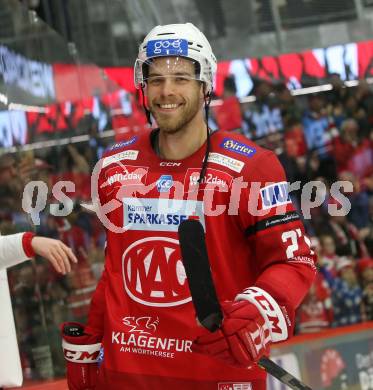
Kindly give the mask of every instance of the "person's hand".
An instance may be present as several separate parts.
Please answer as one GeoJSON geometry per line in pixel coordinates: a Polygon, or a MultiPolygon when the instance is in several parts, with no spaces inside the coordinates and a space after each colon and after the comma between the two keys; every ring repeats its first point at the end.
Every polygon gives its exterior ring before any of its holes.
{"type": "Polygon", "coordinates": [[[223,361],[228,364],[238,367],[248,367],[256,363],[261,357],[269,354],[269,346],[272,340],[267,326],[265,320],[256,306],[248,301],[239,301],[237,302],[223,302],[222,307],[224,318],[221,328],[215,332],[200,336],[192,345],[193,352],[205,354],[223,361]]]}
{"type": "Polygon", "coordinates": [[[72,250],[61,241],[59,240],[44,237],[34,236],[31,242],[31,245],[35,253],[51,262],[56,271],[65,274],[71,271],[71,266],[70,262],[77,263],[78,261],[72,250]]]}

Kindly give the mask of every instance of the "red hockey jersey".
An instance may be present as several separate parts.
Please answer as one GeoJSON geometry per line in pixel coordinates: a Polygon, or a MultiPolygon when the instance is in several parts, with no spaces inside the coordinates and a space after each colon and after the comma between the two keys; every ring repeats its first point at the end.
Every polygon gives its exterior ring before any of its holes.
{"type": "Polygon", "coordinates": [[[247,287],[258,286],[285,304],[288,312],[292,314],[307,292],[315,273],[313,254],[299,217],[291,203],[283,170],[273,153],[236,134],[217,132],[211,135],[211,147],[206,174],[200,185],[198,180],[206,149],[205,145],[185,159],[172,161],[159,158],[152,148],[151,135],[147,133],[115,145],[104,156],[96,167],[93,176],[97,181],[97,196],[100,201],[99,215],[107,230],[105,271],[94,295],[86,331],[103,336],[104,359],[100,369],[99,389],[164,389],[168,386],[181,390],[195,388],[217,390],[226,388],[261,389],[263,385],[255,386],[256,380],[263,384],[265,372],[257,367],[245,369],[234,368],[210,357],[192,353],[190,344],[205,331],[198,325],[180,253],[177,230],[181,220],[198,217],[205,229],[207,245],[214,282],[220,301],[232,300],[247,287]]]}

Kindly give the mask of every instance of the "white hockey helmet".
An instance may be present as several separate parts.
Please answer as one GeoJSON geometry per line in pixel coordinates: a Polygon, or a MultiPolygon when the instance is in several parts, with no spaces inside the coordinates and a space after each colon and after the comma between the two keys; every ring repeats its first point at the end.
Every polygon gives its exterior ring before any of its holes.
{"type": "Polygon", "coordinates": [[[199,66],[199,74],[196,75],[196,79],[206,83],[206,92],[211,93],[213,86],[213,81],[217,68],[217,63],[216,58],[206,37],[200,30],[191,23],[177,24],[161,25],[157,26],[151,30],[140,45],[137,59],[135,63],[134,72],[134,78],[136,89],[145,86],[144,64],[150,64],[153,58],[162,57],[184,57],[196,62],[199,66]]]}

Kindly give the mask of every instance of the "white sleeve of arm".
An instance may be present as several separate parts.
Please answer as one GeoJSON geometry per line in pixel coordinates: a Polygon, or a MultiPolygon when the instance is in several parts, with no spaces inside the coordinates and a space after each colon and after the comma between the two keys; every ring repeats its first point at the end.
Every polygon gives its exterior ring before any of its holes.
{"type": "Polygon", "coordinates": [[[16,234],[8,235],[4,236],[0,236],[0,269],[3,269],[19,264],[30,258],[25,254],[23,247],[22,239],[24,233],[18,233],[16,234]]]}

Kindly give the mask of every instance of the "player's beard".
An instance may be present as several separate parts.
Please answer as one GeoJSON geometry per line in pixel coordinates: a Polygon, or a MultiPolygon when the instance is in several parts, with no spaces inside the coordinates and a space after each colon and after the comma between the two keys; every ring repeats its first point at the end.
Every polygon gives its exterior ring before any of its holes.
{"type": "Polygon", "coordinates": [[[157,107],[151,106],[150,110],[152,114],[156,120],[157,124],[161,131],[171,134],[176,133],[183,130],[196,116],[200,110],[201,104],[200,99],[198,93],[193,98],[186,102],[177,109],[178,112],[170,115],[171,114],[164,113],[157,111],[157,107]]]}

